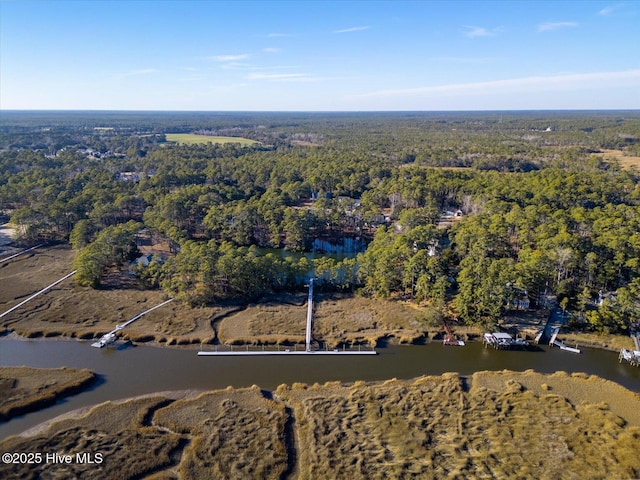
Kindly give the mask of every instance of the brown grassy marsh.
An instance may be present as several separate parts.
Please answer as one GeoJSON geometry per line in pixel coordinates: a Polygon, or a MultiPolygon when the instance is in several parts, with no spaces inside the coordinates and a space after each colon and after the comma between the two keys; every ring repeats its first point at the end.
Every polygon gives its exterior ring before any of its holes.
{"type": "MultiPolygon", "coordinates": [[[[584,375],[502,372],[480,372],[468,377],[451,374],[413,379],[373,382],[280,385],[274,392],[264,392],[257,387],[210,392],[177,400],[162,396],[99,405],[80,417],[63,419],[28,437],[11,437],[0,442],[2,451],[53,450],[63,453],[87,450],[104,452],[105,462],[91,469],[91,478],[205,478],[378,479],[401,478],[528,478],[532,479],[635,478],[640,477],[640,396],[608,381],[584,375]]],[[[14,475],[18,478],[69,478],[87,473],[83,465],[14,466],[0,465],[0,476],[14,475]]]]}

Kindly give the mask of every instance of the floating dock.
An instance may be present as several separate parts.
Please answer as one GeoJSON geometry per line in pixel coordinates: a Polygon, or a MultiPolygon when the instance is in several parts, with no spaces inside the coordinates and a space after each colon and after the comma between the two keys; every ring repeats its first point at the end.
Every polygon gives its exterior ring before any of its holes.
{"type": "Polygon", "coordinates": [[[577,348],[567,346],[561,341],[556,339],[553,343],[549,343],[551,347],[555,346],[561,349],[562,350],[572,353],[580,354],[581,350],[576,347],[577,348]]]}
{"type": "Polygon", "coordinates": [[[496,349],[512,349],[525,348],[529,346],[528,342],[522,339],[518,338],[515,339],[508,334],[503,332],[495,332],[491,333],[485,333],[483,337],[483,343],[485,347],[491,346],[496,349]]]}
{"type": "Polygon", "coordinates": [[[570,347],[566,345],[561,341],[557,339],[558,333],[559,335],[560,327],[552,327],[552,332],[549,344],[550,347],[557,347],[565,351],[572,353],[580,354],[581,350],[576,347],[570,347]]]}
{"type": "Polygon", "coordinates": [[[254,356],[277,355],[373,355],[377,355],[375,349],[368,350],[363,350],[359,347],[357,349],[350,349],[316,350],[312,350],[311,346],[312,338],[313,295],[313,278],[311,278],[309,284],[309,288],[305,337],[305,346],[304,350],[297,350],[295,346],[293,350],[286,348],[282,350],[278,346],[278,350],[254,350],[250,350],[247,345],[244,350],[235,350],[225,347],[220,351],[216,346],[215,350],[202,350],[198,352],[198,356],[254,356]]]}
{"type": "Polygon", "coordinates": [[[198,356],[262,356],[285,355],[378,355],[374,349],[361,350],[363,349],[354,349],[314,350],[305,350],[288,349],[269,350],[265,349],[261,350],[250,350],[247,346],[244,350],[240,349],[232,350],[234,349],[210,350],[202,350],[198,352],[198,356]]]}

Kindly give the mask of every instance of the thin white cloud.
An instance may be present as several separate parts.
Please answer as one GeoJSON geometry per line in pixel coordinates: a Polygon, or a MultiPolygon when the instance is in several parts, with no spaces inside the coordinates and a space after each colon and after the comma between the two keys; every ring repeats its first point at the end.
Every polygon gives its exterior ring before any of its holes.
{"type": "Polygon", "coordinates": [[[578,26],[578,22],[568,21],[561,22],[546,22],[538,25],[538,31],[540,32],[551,31],[560,29],[565,28],[572,28],[578,26]]]}
{"type": "Polygon", "coordinates": [[[208,59],[213,60],[220,62],[233,62],[246,59],[251,55],[247,54],[238,54],[236,55],[218,55],[210,57],[207,57],[208,59]]]}
{"type": "Polygon", "coordinates": [[[268,53],[278,53],[282,50],[280,48],[268,47],[267,48],[263,48],[263,52],[268,53]]]}
{"type": "Polygon", "coordinates": [[[628,86],[632,87],[637,86],[640,90],[640,69],[622,71],[568,74],[563,74],[547,76],[536,76],[480,82],[457,84],[377,91],[356,95],[357,98],[376,97],[386,97],[435,94],[440,95],[471,95],[504,94],[512,92],[524,92],[564,90],[592,89],[628,86]]]}
{"type": "Polygon", "coordinates": [[[499,35],[503,31],[503,27],[497,27],[492,29],[488,29],[484,27],[472,26],[465,26],[464,35],[470,38],[485,37],[490,37],[499,35]]]}
{"type": "Polygon", "coordinates": [[[356,26],[352,27],[338,30],[334,30],[333,33],[348,33],[362,31],[367,30],[371,28],[370,26],[356,26]]]}
{"type": "Polygon", "coordinates": [[[598,15],[605,16],[610,16],[615,12],[621,9],[624,9],[627,5],[624,3],[615,3],[617,4],[610,5],[606,7],[605,7],[598,11],[598,15]]]}
{"type": "Polygon", "coordinates": [[[294,35],[283,33],[270,33],[265,36],[267,38],[289,37],[291,37],[294,35]]]}

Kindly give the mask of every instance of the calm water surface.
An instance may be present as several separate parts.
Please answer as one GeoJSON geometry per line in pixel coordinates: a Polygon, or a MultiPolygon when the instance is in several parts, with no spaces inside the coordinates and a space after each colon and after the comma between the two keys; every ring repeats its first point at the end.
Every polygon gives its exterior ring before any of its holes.
{"type": "Polygon", "coordinates": [[[62,367],[87,368],[99,374],[101,381],[90,390],[63,400],[52,407],[17,418],[0,425],[0,438],[20,432],[63,413],[85,406],[160,391],[190,389],[205,390],[256,385],[271,390],[283,383],[290,384],[294,382],[312,383],[336,380],[344,382],[382,380],[392,378],[407,379],[423,375],[437,375],[447,372],[457,372],[467,375],[476,371],[508,369],[518,371],[529,369],[549,373],[560,370],[593,374],[612,380],[632,390],[640,392],[640,368],[618,363],[617,353],[587,348],[581,356],[543,346],[537,351],[497,351],[493,349],[484,349],[480,343],[471,343],[464,347],[445,347],[439,343],[417,346],[392,346],[378,350],[380,354],[376,356],[214,357],[198,357],[195,350],[187,350],[140,346],[117,349],[98,349],[90,347],[90,342],[59,340],[21,340],[5,337],[0,340],[0,366],[23,365],[46,368],[62,367]]]}

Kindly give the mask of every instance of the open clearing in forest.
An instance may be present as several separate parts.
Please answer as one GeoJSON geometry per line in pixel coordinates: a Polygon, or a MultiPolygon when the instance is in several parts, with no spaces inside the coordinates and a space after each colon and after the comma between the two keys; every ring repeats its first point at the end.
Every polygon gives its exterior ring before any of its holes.
{"type": "Polygon", "coordinates": [[[35,478],[45,472],[53,478],[82,478],[90,473],[93,478],[227,478],[294,479],[321,478],[377,479],[398,478],[518,478],[545,479],[568,478],[636,478],[640,477],[640,396],[610,381],[584,375],[560,373],[549,375],[504,371],[479,373],[466,377],[451,373],[414,379],[370,382],[280,385],[273,393],[255,387],[184,395],[161,394],[119,402],[107,402],[75,415],[55,420],[23,437],[10,437],[0,442],[0,450],[9,452],[54,451],[73,455],[88,451],[103,453],[104,461],[97,465],[78,462],[67,464],[0,464],[2,478],[35,478]]]}
{"type": "Polygon", "coordinates": [[[192,134],[185,134],[181,133],[179,134],[167,134],[165,135],[168,142],[176,142],[182,145],[207,144],[208,143],[222,144],[229,143],[238,143],[242,145],[251,145],[259,143],[259,142],[253,140],[240,137],[216,136],[212,136],[192,134]]]}
{"type": "Polygon", "coordinates": [[[610,162],[615,160],[619,161],[620,167],[628,169],[633,167],[639,169],[640,169],[640,156],[635,156],[625,155],[625,152],[618,150],[606,149],[602,149],[600,152],[592,154],[592,155],[604,158],[604,160],[610,162]]]}

